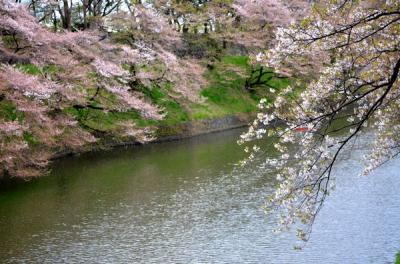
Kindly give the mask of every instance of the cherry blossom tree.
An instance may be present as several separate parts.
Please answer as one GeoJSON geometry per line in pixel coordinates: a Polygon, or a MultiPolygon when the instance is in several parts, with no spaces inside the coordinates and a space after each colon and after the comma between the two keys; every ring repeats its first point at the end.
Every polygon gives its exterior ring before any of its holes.
{"type": "MultiPolygon", "coordinates": [[[[370,152],[366,157],[364,175],[400,153],[400,115],[400,82],[399,78],[400,64],[400,1],[354,1],[342,0],[340,1],[322,1],[313,5],[310,15],[300,22],[277,30],[275,47],[257,58],[264,61],[266,65],[289,74],[290,65],[300,65],[308,58],[317,57],[321,60],[321,67],[313,80],[306,83],[294,82],[280,93],[273,102],[261,99],[260,106],[262,110],[247,133],[243,134],[240,143],[266,137],[275,138],[274,146],[281,154],[277,157],[269,157],[264,164],[274,170],[278,184],[275,194],[268,198],[266,209],[278,209],[281,215],[282,230],[294,225],[303,227],[298,229],[298,237],[304,240],[308,239],[315,219],[332,187],[332,181],[337,163],[346,147],[364,131],[374,131],[376,137],[370,152]],[[286,125],[272,126],[277,121],[286,125]]],[[[258,147],[254,145],[250,158],[255,157],[258,147]]]]}
{"type": "MultiPolygon", "coordinates": [[[[29,177],[39,174],[56,151],[81,150],[99,139],[110,138],[116,140],[125,137],[141,142],[152,139],[151,128],[140,127],[131,120],[117,120],[107,129],[96,125],[96,119],[91,116],[112,116],[138,114],[141,118],[159,121],[167,114],[166,110],[154,103],[149,95],[153,88],[172,87],[163,91],[168,97],[181,103],[185,106],[205,102],[200,92],[207,84],[204,74],[208,66],[221,57],[220,48],[215,52],[194,54],[184,50],[197,48],[189,44],[204,40],[223,45],[228,41],[251,47],[265,48],[267,36],[272,35],[268,25],[285,25],[291,21],[291,2],[225,0],[159,1],[85,0],[80,1],[34,0],[15,1],[9,0],[0,0],[0,103],[12,108],[13,114],[0,117],[0,175],[6,172],[12,176],[29,177]]],[[[200,48],[209,49],[208,42],[201,42],[200,48]]]]}
{"type": "Polygon", "coordinates": [[[308,11],[310,6],[309,1],[303,0],[278,1],[264,0],[253,0],[249,1],[243,0],[234,0],[230,6],[231,8],[228,16],[220,20],[225,31],[225,38],[236,43],[240,43],[246,46],[251,47],[265,48],[269,46],[274,38],[274,30],[276,27],[287,26],[292,22],[304,16],[308,11]]]}
{"type": "Polygon", "coordinates": [[[105,131],[92,127],[82,118],[76,115],[72,115],[71,111],[79,112],[92,110],[105,114],[125,112],[136,110],[144,119],[160,120],[164,117],[162,110],[147,100],[143,94],[132,89],[130,83],[135,77],[123,68],[123,64],[139,63],[146,64],[151,56],[125,45],[115,44],[102,40],[97,31],[54,33],[49,31],[38,23],[37,19],[29,14],[24,5],[2,0],[0,0],[0,54],[5,55],[0,61],[0,104],[5,105],[12,110],[12,114],[0,115],[0,175],[7,174],[11,176],[27,178],[39,175],[46,167],[50,158],[60,151],[73,151],[85,149],[85,145],[94,143],[97,139],[107,133],[112,137],[130,137],[142,143],[151,139],[151,132],[149,128],[139,128],[132,120],[116,122],[111,130],[105,131]],[[54,74],[43,71],[47,67],[58,69],[54,74]],[[35,74],[25,71],[26,67],[34,69],[35,74]]]}

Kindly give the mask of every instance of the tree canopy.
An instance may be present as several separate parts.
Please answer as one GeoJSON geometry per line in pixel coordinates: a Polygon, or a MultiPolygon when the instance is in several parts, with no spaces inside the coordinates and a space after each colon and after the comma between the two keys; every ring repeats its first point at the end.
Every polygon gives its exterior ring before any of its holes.
{"type": "MultiPolygon", "coordinates": [[[[288,23],[292,20],[291,7],[308,1],[290,1],[291,5],[267,1],[212,0],[206,1],[162,1],[98,0],[0,0],[0,175],[26,178],[41,175],[55,153],[82,151],[96,142],[109,140],[146,142],[153,139],[158,125],[169,117],[175,122],[187,121],[189,115],[197,109],[200,113],[192,116],[208,116],[201,112],[209,107],[208,100],[222,104],[226,89],[231,89],[239,99],[231,101],[240,105],[240,112],[255,108],[244,104],[243,97],[256,105],[256,96],[254,87],[266,81],[249,82],[246,86],[240,82],[234,83],[235,78],[243,80],[252,76],[246,55],[267,47],[274,27],[288,23]],[[215,65],[228,63],[234,68],[229,76],[214,72],[215,65]],[[239,60],[224,61],[223,54],[244,56],[239,60]],[[218,79],[219,84],[233,87],[206,87],[211,85],[210,78],[218,79]]],[[[261,69],[259,79],[266,72],[261,69]]],[[[226,102],[227,108],[233,108],[226,102]]]]}

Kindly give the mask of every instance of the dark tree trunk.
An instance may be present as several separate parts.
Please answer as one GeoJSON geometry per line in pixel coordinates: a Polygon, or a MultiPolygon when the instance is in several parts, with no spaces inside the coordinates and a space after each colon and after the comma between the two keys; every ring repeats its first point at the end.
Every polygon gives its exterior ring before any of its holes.
{"type": "Polygon", "coordinates": [[[88,28],[87,14],[88,6],[88,0],[83,0],[83,26],[84,29],[88,28]]]}
{"type": "Polygon", "coordinates": [[[64,14],[63,27],[69,31],[71,31],[72,27],[71,26],[71,10],[69,6],[68,0],[63,0],[63,8],[64,14]]]}
{"type": "Polygon", "coordinates": [[[57,18],[55,10],[53,10],[53,22],[54,32],[57,32],[57,18]]]}

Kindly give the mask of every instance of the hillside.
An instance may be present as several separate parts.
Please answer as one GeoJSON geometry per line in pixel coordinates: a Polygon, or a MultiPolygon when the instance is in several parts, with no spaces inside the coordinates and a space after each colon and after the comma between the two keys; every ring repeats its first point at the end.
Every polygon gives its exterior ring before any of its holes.
{"type": "MultiPolygon", "coordinates": [[[[261,98],[273,98],[275,91],[288,85],[289,80],[275,75],[272,70],[261,67],[254,60],[252,56],[267,46],[266,35],[272,34],[275,23],[284,23],[282,19],[269,21],[264,13],[248,17],[242,8],[255,8],[240,2],[227,6],[210,3],[203,8],[192,9],[176,5],[177,11],[191,13],[192,22],[186,26],[176,27],[168,14],[160,12],[163,7],[139,5],[130,6],[135,12],[113,12],[103,17],[93,16],[84,28],[78,23],[65,26],[63,21],[49,18],[43,21],[32,15],[32,11],[23,4],[17,4],[2,0],[0,7],[0,81],[0,140],[2,147],[0,153],[0,170],[2,175],[27,178],[41,175],[56,152],[80,152],[100,147],[106,142],[148,142],[167,132],[158,132],[159,127],[172,127],[178,124],[199,120],[219,118],[244,113],[254,113],[261,98]],[[197,23],[212,9],[221,28],[199,29],[197,23]],[[225,16],[227,8],[237,8],[238,15],[229,19],[225,16]],[[255,20],[266,25],[255,28],[255,20]],[[239,16],[243,24],[236,24],[239,16]]],[[[48,6],[42,3],[42,14],[46,14],[48,6]]],[[[280,9],[283,14],[289,11],[280,9]]]]}

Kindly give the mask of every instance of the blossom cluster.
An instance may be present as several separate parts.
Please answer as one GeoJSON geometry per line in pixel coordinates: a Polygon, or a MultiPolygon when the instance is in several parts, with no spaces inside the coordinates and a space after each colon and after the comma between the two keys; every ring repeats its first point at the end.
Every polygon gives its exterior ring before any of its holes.
{"type": "MultiPolygon", "coordinates": [[[[42,173],[52,155],[59,151],[72,151],[84,149],[85,144],[96,142],[98,133],[93,133],[94,129],[88,126],[79,114],[89,109],[93,109],[104,114],[136,110],[143,118],[161,120],[165,114],[148,100],[138,91],[133,91],[129,83],[142,76],[133,76],[123,65],[145,64],[155,56],[148,49],[113,43],[107,40],[102,41],[99,31],[89,30],[82,32],[52,32],[38,23],[36,18],[29,14],[25,6],[8,0],[0,0],[0,32],[11,40],[7,44],[1,37],[0,54],[10,55],[11,60],[0,59],[0,103],[11,109],[10,113],[0,116],[0,176],[7,174],[18,177],[32,177],[42,173]]],[[[107,131],[114,137],[135,137],[141,142],[152,139],[149,129],[140,128],[130,122],[125,123],[121,121],[107,131]]]]}
{"type": "MultiPolygon", "coordinates": [[[[332,180],[335,170],[335,165],[346,147],[361,133],[367,130],[376,132],[376,139],[370,152],[366,157],[365,174],[400,153],[399,115],[400,105],[400,83],[399,79],[400,61],[400,41],[399,37],[400,5],[399,1],[387,1],[378,5],[372,1],[363,1],[357,4],[351,1],[332,1],[328,3],[316,3],[309,17],[298,23],[294,23],[288,27],[278,29],[276,35],[276,44],[274,48],[256,57],[281,73],[289,73],[305,80],[300,86],[292,85],[280,93],[272,104],[263,99],[259,105],[261,112],[248,131],[242,135],[239,143],[243,144],[264,137],[274,138],[274,146],[281,155],[266,160],[264,166],[275,169],[278,183],[276,193],[268,199],[266,207],[270,209],[278,208],[281,215],[281,228],[285,229],[298,222],[304,225],[298,232],[299,239],[307,240],[311,232],[313,222],[333,185],[332,180]],[[279,126],[273,125],[279,120],[279,126]],[[311,68],[312,75],[307,75],[311,68]]],[[[256,155],[252,152],[250,158],[256,155]]]]}

